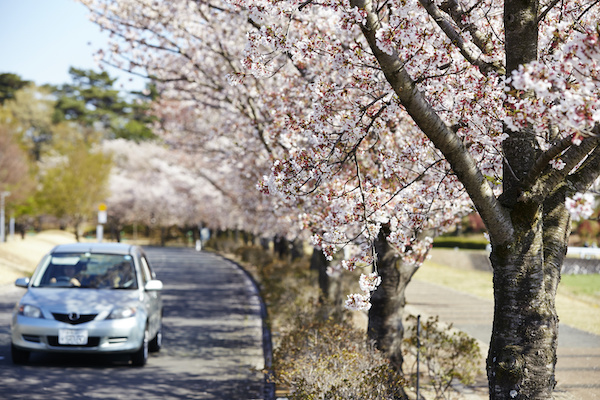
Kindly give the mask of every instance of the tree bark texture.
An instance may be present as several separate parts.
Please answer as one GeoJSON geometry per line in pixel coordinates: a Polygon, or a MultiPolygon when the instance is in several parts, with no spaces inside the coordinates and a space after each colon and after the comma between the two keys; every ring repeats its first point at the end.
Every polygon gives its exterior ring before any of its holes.
{"type": "Polygon", "coordinates": [[[493,328],[487,362],[487,371],[491,399],[551,399],[555,383],[555,372],[558,331],[558,318],[555,307],[556,290],[560,276],[560,270],[566,251],[566,242],[570,223],[568,213],[564,207],[564,197],[558,193],[542,205],[525,207],[519,203],[514,209],[516,227],[514,240],[508,244],[493,246],[491,260],[494,271],[493,277],[495,302],[493,328]],[[562,197],[563,201],[555,201],[562,197]]]}

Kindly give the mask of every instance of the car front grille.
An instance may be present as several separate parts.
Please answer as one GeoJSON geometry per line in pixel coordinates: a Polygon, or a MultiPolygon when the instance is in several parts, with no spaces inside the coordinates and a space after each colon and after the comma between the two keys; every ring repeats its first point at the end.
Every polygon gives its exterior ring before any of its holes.
{"type": "Polygon", "coordinates": [[[87,344],[83,345],[65,345],[59,344],[58,340],[58,336],[48,336],[47,339],[49,345],[55,347],[96,347],[99,345],[100,341],[100,337],[89,337],[88,340],[87,344]]]}
{"type": "Polygon", "coordinates": [[[52,314],[56,320],[74,325],[85,323],[94,320],[97,314],[82,314],[82,315],[74,313],[65,314],[61,313],[52,313],[52,314]]]}

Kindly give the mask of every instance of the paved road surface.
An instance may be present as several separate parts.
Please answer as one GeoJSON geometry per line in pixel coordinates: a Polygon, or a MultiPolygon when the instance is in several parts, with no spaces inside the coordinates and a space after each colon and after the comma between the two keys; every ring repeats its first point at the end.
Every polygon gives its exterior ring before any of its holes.
{"type": "MultiPolygon", "coordinates": [[[[467,333],[481,342],[483,350],[487,353],[491,335],[493,316],[493,302],[437,285],[417,280],[413,280],[407,287],[407,311],[415,315],[420,314],[424,317],[439,315],[441,321],[454,324],[455,327],[467,333]]],[[[600,336],[581,331],[562,324],[559,328],[559,336],[558,359],[556,373],[558,384],[556,390],[557,399],[600,400],[600,336]]],[[[593,315],[589,318],[600,318],[600,315],[593,315]]]]}
{"type": "Polygon", "coordinates": [[[152,355],[144,369],[128,366],[126,360],[113,357],[83,357],[35,354],[28,366],[14,366],[10,360],[10,346],[9,329],[10,311],[24,290],[10,286],[0,286],[0,399],[54,400],[59,399],[181,399],[252,400],[265,398],[264,376],[260,371],[265,366],[265,355],[263,351],[263,328],[260,300],[254,286],[245,273],[232,263],[214,255],[187,249],[149,248],[147,252],[151,263],[165,286],[163,296],[165,309],[164,324],[164,346],[160,353],[152,355]]]}

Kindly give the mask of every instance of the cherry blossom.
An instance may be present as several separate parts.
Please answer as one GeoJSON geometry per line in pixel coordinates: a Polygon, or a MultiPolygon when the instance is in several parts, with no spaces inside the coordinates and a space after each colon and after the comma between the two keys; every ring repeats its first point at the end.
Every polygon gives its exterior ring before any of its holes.
{"type": "Polygon", "coordinates": [[[577,221],[588,219],[593,215],[595,207],[596,200],[594,194],[590,193],[577,193],[572,197],[567,198],[566,204],[571,213],[572,218],[577,221]]]}
{"type": "Polygon", "coordinates": [[[365,310],[369,310],[372,306],[369,300],[369,296],[361,294],[349,294],[345,303],[345,307],[350,310],[356,311],[365,310]]]}
{"type": "Polygon", "coordinates": [[[368,293],[374,291],[381,282],[381,277],[375,272],[374,272],[367,275],[361,274],[359,282],[360,288],[363,292],[368,293]]]}

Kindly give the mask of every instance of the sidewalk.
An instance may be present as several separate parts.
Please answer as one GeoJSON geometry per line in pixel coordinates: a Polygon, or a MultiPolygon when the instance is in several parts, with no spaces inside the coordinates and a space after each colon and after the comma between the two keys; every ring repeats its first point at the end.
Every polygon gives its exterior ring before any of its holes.
{"type": "MultiPolygon", "coordinates": [[[[439,315],[440,321],[448,323],[453,323],[454,327],[463,331],[479,341],[485,358],[490,342],[493,317],[493,302],[468,294],[462,293],[452,289],[418,280],[414,280],[407,286],[407,312],[415,315],[419,314],[423,317],[439,315]]],[[[600,337],[565,325],[559,325],[559,336],[558,359],[556,370],[556,378],[558,382],[555,392],[556,399],[575,400],[600,400],[600,337]]],[[[465,399],[488,399],[487,388],[479,385],[474,390],[465,392],[465,399]]]]}

